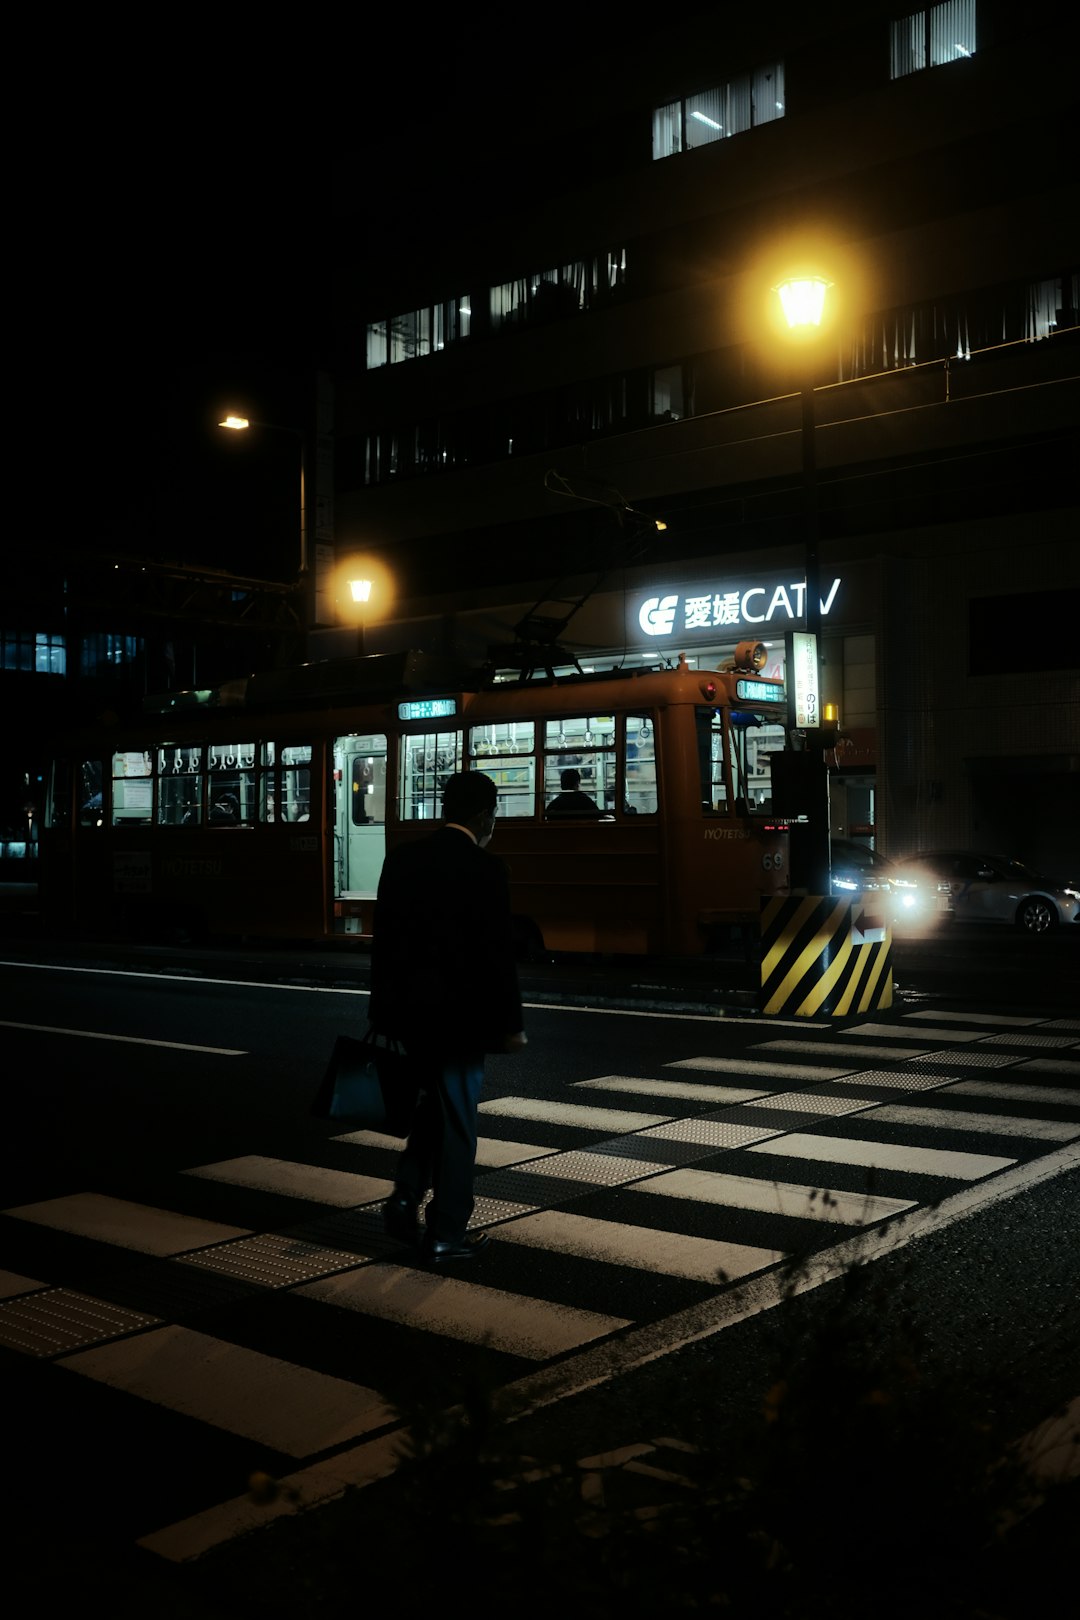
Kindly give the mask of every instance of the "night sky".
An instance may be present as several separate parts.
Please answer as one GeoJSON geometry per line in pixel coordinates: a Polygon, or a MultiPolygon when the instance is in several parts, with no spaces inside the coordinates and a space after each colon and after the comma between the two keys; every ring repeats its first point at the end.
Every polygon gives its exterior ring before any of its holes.
{"type": "MultiPolygon", "coordinates": [[[[25,251],[15,267],[16,377],[28,426],[20,441],[30,544],[221,567],[272,579],[292,576],[297,558],[298,442],[286,435],[228,435],[214,425],[225,406],[287,427],[300,426],[315,369],[335,367],[342,349],[334,298],[339,285],[384,284],[391,254],[423,255],[432,238],[463,230],[490,211],[509,178],[565,169],[575,127],[589,123],[589,83],[619,68],[606,8],[585,18],[529,20],[482,8],[463,21],[370,16],[297,28],[295,21],[216,16],[212,26],[158,12],[153,41],[96,18],[68,25],[40,79],[40,106],[28,127],[12,198],[25,251]]],[[[346,348],[362,356],[363,331],[353,331],[346,348]]]]}

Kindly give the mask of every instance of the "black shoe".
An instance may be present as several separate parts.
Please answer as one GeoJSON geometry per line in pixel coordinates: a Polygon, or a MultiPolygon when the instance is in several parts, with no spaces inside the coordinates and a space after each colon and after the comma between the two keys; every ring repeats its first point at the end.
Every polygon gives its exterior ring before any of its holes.
{"type": "Polygon", "coordinates": [[[402,1242],[416,1246],[420,1240],[420,1233],[418,1221],[418,1206],[406,1195],[395,1193],[384,1202],[383,1209],[384,1226],[388,1235],[402,1242]]]}
{"type": "Polygon", "coordinates": [[[422,1255],[425,1260],[435,1264],[470,1260],[490,1244],[490,1237],[485,1231],[464,1236],[462,1240],[439,1240],[426,1237],[422,1246],[422,1255]]]}

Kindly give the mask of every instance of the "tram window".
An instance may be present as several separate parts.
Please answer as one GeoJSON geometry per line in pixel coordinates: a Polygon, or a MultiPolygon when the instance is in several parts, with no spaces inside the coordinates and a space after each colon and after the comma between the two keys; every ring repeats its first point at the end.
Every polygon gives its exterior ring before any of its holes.
{"type": "Polygon", "coordinates": [[[276,764],[277,755],[276,744],[272,741],[263,741],[261,749],[261,770],[259,794],[259,820],[270,823],[276,821],[280,796],[280,787],[277,779],[276,764]]]}
{"type": "Polygon", "coordinates": [[[707,812],[726,814],[730,808],[725,767],[722,712],[709,708],[700,707],[695,710],[702,807],[707,812]]]}
{"type": "Polygon", "coordinates": [[[784,750],[786,739],[785,729],[779,725],[764,724],[746,734],[747,779],[750,809],[763,812],[772,810],[772,789],[771,756],[784,750]]]}
{"type": "Polygon", "coordinates": [[[221,826],[251,825],[255,818],[256,803],[255,742],[212,744],[208,750],[208,807],[207,820],[210,825],[221,826]]]}
{"type": "Polygon", "coordinates": [[[152,813],[153,799],[153,784],[150,755],[140,750],[114,753],[112,757],[112,825],[127,825],[150,822],[152,813]]]}
{"type": "Polygon", "coordinates": [[[400,739],[399,760],[399,814],[402,820],[421,820],[434,821],[441,818],[443,790],[448,776],[461,770],[462,752],[462,733],[458,731],[441,732],[404,736],[400,739]]]}
{"type": "Polygon", "coordinates": [[[312,748],[310,744],[297,745],[283,745],[280,750],[281,765],[280,784],[281,819],[290,824],[310,819],[310,792],[312,748]]]}
{"type": "Polygon", "coordinates": [[[613,716],[574,716],[545,723],[544,784],[544,801],[546,806],[562,792],[563,771],[577,771],[579,779],[577,790],[591,798],[600,813],[613,813],[616,802],[615,720],[613,716]]]}
{"type": "MultiPolygon", "coordinates": [[[[103,823],[103,792],[104,770],[102,760],[81,761],[79,769],[80,774],[79,823],[80,827],[100,827],[103,823]]],[[[56,790],[54,787],[54,804],[56,790]]]]}
{"type": "Polygon", "coordinates": [[[536,762],[533,754],[535,727],[532,721],[511,721],[475,727],[469,733],[469,751],[472,765],[492,777],[496,784],[498,800],[497,812],[500,817],[511,818],[532,817],[535,813],[536,762]]]}
{"type": "Polygon", "coordinates": [[[654,724],[650,716],[628,715],[626,719],[625,752],[625,786],[624,813],[654,815],[657,811],[657,798],[654,724]]]}
{"type": "Polygon", "coordinates": [[[158,802],[157,820],[159,825],[173,826],[197,824],[201,819],[203,779],[203,751],[201,745],[183,745],[168,743],[157,750],[158,802]]]}
{"type": "Polygon", "coordinates": [[[383,825],[386,819],[386,736],[370,736],[354,739],[360,750],[350,756],[349,800],[352,825],[383,825]]]}

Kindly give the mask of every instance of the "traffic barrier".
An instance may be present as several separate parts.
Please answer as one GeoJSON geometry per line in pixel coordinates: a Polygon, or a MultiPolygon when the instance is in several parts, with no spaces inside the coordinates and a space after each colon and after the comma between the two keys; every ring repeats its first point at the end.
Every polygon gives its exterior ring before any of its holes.
{"type": "Polygon", "coordinates": [[[893,994],[892,939],[886,916],[871,911],[865,901],[813,896],[776,897],[762,904],[760,1010],[764,1013],[803,1016],[841,1016],[891,1007],[893,994]]]}

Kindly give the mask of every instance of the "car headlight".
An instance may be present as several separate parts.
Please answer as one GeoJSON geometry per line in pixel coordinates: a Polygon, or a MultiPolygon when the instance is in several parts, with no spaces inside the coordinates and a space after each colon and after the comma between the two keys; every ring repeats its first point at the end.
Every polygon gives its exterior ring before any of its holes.
{"type": "Polygon", "coordinates": [[[852,880],[838,877],[834,877],[834,884],[836,888],[851,891],[856,891],[859,887],[858,883],[852,880]]]}
{"type": "Polygon", "coordinates": [[[1075,900],[1080,900],[1080,889],[1069,887],[1065,887],[1064,893],[1067,898],[1075,900]]]}

